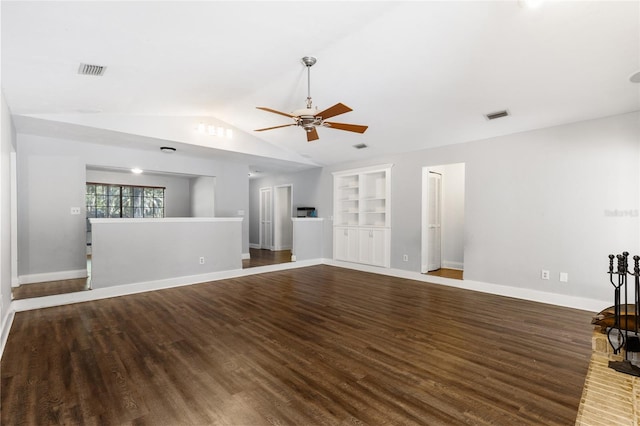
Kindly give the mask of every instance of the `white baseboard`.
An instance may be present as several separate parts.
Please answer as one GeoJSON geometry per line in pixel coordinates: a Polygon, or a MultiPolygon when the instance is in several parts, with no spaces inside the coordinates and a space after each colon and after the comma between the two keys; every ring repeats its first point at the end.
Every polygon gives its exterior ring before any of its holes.
{"type": "Polygon", "coordinates": [[[464,270],[464,264],[461,262],[443,260],[442,263],[442,268],[452,269],[457,270],[464,270]]]}
{"type": "Polygon", "coordinates": [[[11,304],[7,313],[2,320],[2,326],[0,332],[0,359],[2,357],[9,334],[15,315],[15,310],[13,310],[11,304]]]}
{"type": "Polygon", "coordinates": [[[431,283],[486,293],[571,308],[595,312],[600,312],[603,308],[611,305],[610,301],[586,298],[575,296],[552,293],[536,290],[468,280],[460,280],[427,275],[412,271],[379,267],[327,259],[323,259],[324,264],[362,271],[431,283]]]}
{"type": "MultiPolygon", "coordinates": [[[[162,280],[142,282],[105,288],[94,289],[87,291],[12,301],[9,309],[10,313],[50,307],[115,297],[168,288],[184,286],[264,273],[305,267],[322,264],[424,282],[449,286],[469,290],[516,298],[549,304],[596,312],[600,311],[604,306],[610,306],[610,301],[599,300],[559,294],[482,282],[466,280],[459,280],[425,275],[418,272],[372,266],[323,258],[243,269],[215,272],[206,274],[180,277],[162,280]]],[[[3,323],[2,337],[7,332],[13,317],[3,323]]]]}
{"type": "Polygon", "coordinates": [[[322,259],[315,259],[291,263],[287,263],[242,269],[214,272],[206,274],[179,277],[161,280],[135,283],[72,293],[63,294],[27,299],[14,300],[9,308],[16,312],[45,308],[122,296],[170,288],[213,282],[221,280],[277,271],[287,270],[322,264],[322,259]]]}
{"type": "Polygon", "coordinates": [[[242,253],[242,260],[246,260],[251,258],[250,253],[242,253]]]}
{"type": "Polygon", "coordinates": [[[261,247],[260,244],[257,244],[249,243],[249,248],[258,249],[262,248],[261,247]]]}
{"type": "Polygon", "coordinates": [[[56,281],[72,279],[84,278],[88,277],[86,267],[85,269],[62,271],[47,273],[24,275],[19,276],[18,279],[19,285],[36,283],[52,281],[56,281]]]}

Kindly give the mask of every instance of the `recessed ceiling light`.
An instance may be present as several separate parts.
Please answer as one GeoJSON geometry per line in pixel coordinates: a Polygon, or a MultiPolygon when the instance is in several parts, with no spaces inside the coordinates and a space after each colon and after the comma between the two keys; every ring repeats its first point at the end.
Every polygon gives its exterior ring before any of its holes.
{"type": "Polygon", "coordinates": [[[363,149],[369,147],[366,144],[362,143],[354,145],[353,146],[354,148],[359,149],[363,149]]]}
{"type": "Polygon", "coordinates": [[[165,153],[174,153],[176,150],[177,149],[173,147],[163,146],[159,148],[161,149],[160,150],[165,153]]]}
{"type": "Polygon", "coordinates": [[[639,71],[637,72],[636,72],[629,77],[629,80],[634,83],[640,83],[640,71],[639,71]]]}
{"type": "Polygon", "coordinates": [[[139,174],[143,173],[143,170],[139,168],[135,168],[131,169],[131,172],[135,174],[139,174]]]}

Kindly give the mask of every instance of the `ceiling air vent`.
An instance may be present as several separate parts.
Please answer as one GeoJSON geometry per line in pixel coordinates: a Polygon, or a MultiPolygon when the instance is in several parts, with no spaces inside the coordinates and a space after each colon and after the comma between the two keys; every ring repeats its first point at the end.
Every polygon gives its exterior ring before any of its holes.
{"type": "Polygon", "coordinates": [[[81,63],[79,68],[77,73],[83,75],[102,76],[106,70],[105,66],[85,64],[81,63]]]}
{"type": "Polygon", "coordinates": [[[486,119],[491,120],[497,119],[499,118],[506,117],[510,115],[508,111],[506,110],[501,110],[503,111],[499,111],[491,113],[485,115],[486,119]]]}
{"type": "Polygon", "coordinates": [[[367,145],[363,143],[358,144],[352,146],[357,149],[362,149],[367,148],[367,145]]]}

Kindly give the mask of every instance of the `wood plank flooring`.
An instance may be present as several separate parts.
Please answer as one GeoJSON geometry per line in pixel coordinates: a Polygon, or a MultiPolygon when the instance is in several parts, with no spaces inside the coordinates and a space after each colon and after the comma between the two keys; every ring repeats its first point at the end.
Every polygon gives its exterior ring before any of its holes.
{"type": "Polygon", "coordinates": [[[79,279],[74,279],[46,282],[41,283],[25,284],[12,289],[12,296],[14,300],[16,300],[46,296],[76,292],[88,290],[88,278],[81,278],[79,279]]]}
{"type": "Polygon", "coordinates": [[[254,267],[285,263],[291,262],[291,250],[274,251],[263,249],[254,249],[250,248],[250,259],[243,259],[243,269],[254,267]]]}
{"type": "Polygon", "coordinates": [[[440,269],[428,272],[427,275],[435,276],[454,279],[462,280],[463,278],[463,272],[462,270],[458,270],[445,268],[440,268],[440,269]]]}
{"type": "Polygon", "coordinates": [[[592,313],[338,268],[320,265],[72,305],[17,313],[1,363],[1,424],[109,424],[164,425],[191,424],[246,425],[469,425],[565,425],[574,424],[591,353],[592,313]]]}

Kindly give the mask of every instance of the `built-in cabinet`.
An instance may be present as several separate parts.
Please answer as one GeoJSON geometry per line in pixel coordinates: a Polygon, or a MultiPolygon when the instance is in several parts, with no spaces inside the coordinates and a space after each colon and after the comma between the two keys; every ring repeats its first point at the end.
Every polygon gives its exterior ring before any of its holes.
{"type": "Polygon", "coordinates": [[[334,172],[334,259],[386,267],[390,267],[390,182],[391,164],[373,167],[339,172],[334,172]]]}

